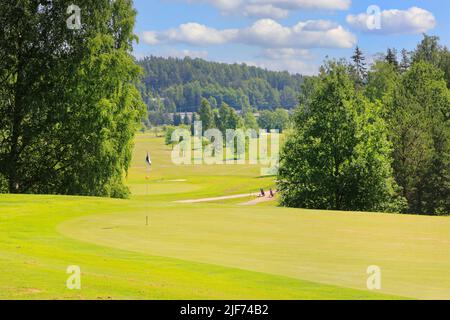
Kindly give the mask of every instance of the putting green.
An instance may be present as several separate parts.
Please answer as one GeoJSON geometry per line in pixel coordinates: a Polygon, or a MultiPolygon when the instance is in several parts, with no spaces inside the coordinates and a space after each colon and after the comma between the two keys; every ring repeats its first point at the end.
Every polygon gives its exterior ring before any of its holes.
{"type": "Polygon", "coordinates": [[[174,201],[256,192],[259,188],[274,186],[273,178],[260,178],[258,166],[172,166],[170,159],[170,149],[164,146],[161,138],[141,135],[136,139],[135,157],[127,180],[134,194],[131,200],[46,196],[0,196],[0,298],[13,299],[33,298],[92,299],[308,299],[388,299],[400,297],[450,299],[450,277],[447,273],[450,267],[450,219],[446,218],[360,213],[325,212],[278,208],[273,202],[245,208],[237,204],[249,199],[236,199],[211,203],[183,204],[174,201]],[[65,288],[68,265],[80,265],[82,272],[82,291],[72,291],[65,288]],[[366,290],[367,268],[370,264],[380,266],[382,273],[382,290],[378,292],[366,290]],[[151,152],[154,165],[149,173],[143,164],[147,149],[151,152]],[[150,226],[145,225],[147,215],[150,219],[150,226]]]}
{"type": "Polygon", "coordinates": [[[443,218],[432,219],[424,217],[402,216],[374,214],[321,212],[292,210],[278,208],[238,207],[234,205],[196,205],[152,207],[150,211],[150,227],[145,225],[146,210],[142,208],[131,214],[116,213],[87,216],[63,223],[58,230],[72,238],[110,247],[152,255],[168,257],[284,276],[363,290],[366,286],[368,266],[377,265],[382,269],[383,292],[417,298],[450,298],[450,279],[444,271],[449,268],[450,220],[443,218]]]}
{"type": "Polygon", "coordinates": [[[138,207],[129,201],[88,198],[41,196],[14,196],[7,195],[1,197],[0,218],[0,299],[380,299],[397,298],[376,293],[305,281],[287,277],[249,271],[217,265],[201,263],[161,256],[152,255],[99,245],[72,239],[57,231],[71,220],[94,215],[99,212],[127,212],[132,216],[138,207]],[[82,271],[81,290],[72,292],[66,288],[67,277],[66,270],[69,265],[79,265],[82,271]]]}

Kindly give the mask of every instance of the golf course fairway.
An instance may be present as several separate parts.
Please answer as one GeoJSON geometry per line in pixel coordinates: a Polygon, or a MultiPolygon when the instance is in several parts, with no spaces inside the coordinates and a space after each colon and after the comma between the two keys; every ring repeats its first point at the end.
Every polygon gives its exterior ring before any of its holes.
{"type": "Polygon", "coordinates": [[[133,163],[127,178],[133,196],[127,200],[41,195],[0,195],[0,299],[450,299],[450,218],[438,217],[352,212],[334,212],[280,208],[275,201],[242,207],[251,197],[196,203],[181,203],[177,201],[256,193],[261,188],[275,187],[274,177],[259,178],[260,167],[247,165],[211,166],[175,166],[171,161],[171,148],[164,145],[163,139],[149,134],[137,136],[133,163]],[[82,268],[81,290],[69,290],[66,286],[68,265],[82,268]],[[368,266],[379,266],[382,277],[382,290],[372,291],[367,290],[368,266]],[[151,152],[153,165],[149,171],[144,164],[147,151],[151,152]]]}

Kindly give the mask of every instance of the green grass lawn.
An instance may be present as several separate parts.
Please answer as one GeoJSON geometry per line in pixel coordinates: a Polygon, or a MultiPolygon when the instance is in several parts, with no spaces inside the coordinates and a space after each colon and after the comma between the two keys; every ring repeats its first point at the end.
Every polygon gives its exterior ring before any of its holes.
{"type": "Polygon", "coordinates": [[[401,298],[450,299],[450,219],[442,217],[428,217],[364,213],[325,212],[280,208],[273,202],[245,208],[239,205],[248,198],[197,204],[181,204],[174,201],[256,192],[261,188],[274,186],[273,178],[259,178],[260,166],[174,166],[170,159],[170,148],[163,145],[163,139],[142,135],[136,138],[135,158],[127,179],[133,194],[130,200],[45,196],[0,195],[0,299],[259,299],[396,299],[401,298]],[[375,264],[382,269],[382,290],[377,292],[366,290],[366,268],[375,264]],[[82,290],[66,290],[66,267],[78,264],[82,270],[82,290]],[[146,149],[151,152],[154,165],[149,173],[145,167],[146,149]],[[145,226],[146,216],[150,217],[150,226],[145,226]]]}

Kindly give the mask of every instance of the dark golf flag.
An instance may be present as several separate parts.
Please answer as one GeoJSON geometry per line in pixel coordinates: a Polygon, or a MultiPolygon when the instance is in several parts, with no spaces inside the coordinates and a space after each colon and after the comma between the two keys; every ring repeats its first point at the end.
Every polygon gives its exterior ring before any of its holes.
{"type": "Polygon", "coordinates": [[[148,152],[146,158],[146,163],[151,166],[152,164],[151,157],[150,159],[150,155],[148,152]]]}

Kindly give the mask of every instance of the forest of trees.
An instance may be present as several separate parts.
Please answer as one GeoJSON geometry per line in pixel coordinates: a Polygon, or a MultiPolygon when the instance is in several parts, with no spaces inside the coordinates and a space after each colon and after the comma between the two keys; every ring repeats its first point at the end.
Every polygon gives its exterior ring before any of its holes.
{"type": "Polygon", "coordinates": [[[396,49],[389,49],[386,55],[381,56],[369,67],[361,50],[357,48],[351,62],[329,60],[321,69],[319,76],[305,80],[299,106],[294,117],[293,132],[289,136],[282,153],[279,176],[279,186],[282,196],[281,201],[284,206],[320,209],[364,211],[400,212],[417,214],[450,215],[450,51],[445,47],[440,45],[438,37],[426,36],[413,52],[402,50],[400,60],[396,49]]]}
{"type": "Polygon", "coordinates": [[[275,72],[245,65],[210,62],[200,59],[192,59],[188,57],[183,59],[171,58],[162,58],[153,56],[137,61],[145,71],[140,90],[149,110],[150,121],[154,124],[166,124],[169,120],[167,113],[175,113],[196,112],[200,106],[203,98],[207,99],[213,109],[220,108],[224,103],[236,110],[242,110],[248,107],[259,110],[282,108],[287,109],[294,109],[298,104],[298,98],[304,78],[300,75],[292,75],[287,72],[275,72]]]}

